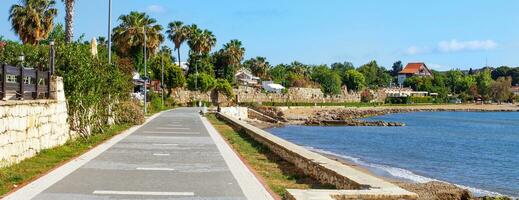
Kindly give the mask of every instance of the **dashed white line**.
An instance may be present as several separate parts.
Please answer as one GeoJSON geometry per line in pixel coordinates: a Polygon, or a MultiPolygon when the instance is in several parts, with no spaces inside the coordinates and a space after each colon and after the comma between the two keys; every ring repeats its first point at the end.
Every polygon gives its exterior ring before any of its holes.
{"type": "MultiPolygon", "coordinates": [[[[170,134],[201,134],[198,132],[176,132],[160,131],[144,131],[144,133],[154,133],[161,134],[159,133],[170,134]]],[[[150,138],[176,138],[176,137],[160,136],[147,136],[150,138]]]]}
{"type": "Polygon", "coordinates": [[[172,168],[151,168],[139,167],[141,168],[136,168],[137,170],[148,171],[174,171],[174,169],[172,168]]]}
{"type": "Polygon", "coordinates": [[[169,127],[158,127],[155,129],[162,130],[188,130],[191,128],[183,128],[169,127]]]}
{"type": "Polygon", "coordinates": [[[152,154],[155,156],[162,156],[162,157],[166,156],[170,156],[170,154],[152,154]]]}
{"type": "Polygon", "coordinates": [[[177,146],[180,144],[169,144],[165,143],[163,144],[155,143],[157,144],[153,144],[151,145],[158,146],[177,146]]]}
{"type": "Polygon", "coordinates": [[[194,193],[192,192],[161,192],[141,191],[115,191],[101,190],[97,190],[93,192],[93,194],[116,195],[132,195],[151,196],[194,196],[194,193]]]}

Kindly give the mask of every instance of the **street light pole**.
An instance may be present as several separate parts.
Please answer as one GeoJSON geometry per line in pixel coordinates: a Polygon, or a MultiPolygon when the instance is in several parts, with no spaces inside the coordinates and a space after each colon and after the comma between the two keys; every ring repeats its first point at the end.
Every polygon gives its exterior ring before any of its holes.
{"type": "Polygon", "coordinates": [[[112,55],[111,46],[112,46],[111,39],[111,33],[112,35],[111,26],[111,20],[112,4],[112,0],[109,0],[109,4],[108,21],[108,38],[107,36],[108,44],[108,61],[110,65],[111,63],[111,53],[112,55]]]}
{"type": "Polygon", "coordinates": [[[161,57],[161,67],[162,65],[161,74],[161,83],[162,99],[162,106],[164,106],[164,61],[163,63],[164,53],[161,57]]]}
{"type": "Polygon", "coordinates": [[[148,113],[147,112],[147,54],[147,43],[146,32],[145,27],[143,27],[144,37],[144,74],[145,78],[144,83],[144,114],[148,113]]]}

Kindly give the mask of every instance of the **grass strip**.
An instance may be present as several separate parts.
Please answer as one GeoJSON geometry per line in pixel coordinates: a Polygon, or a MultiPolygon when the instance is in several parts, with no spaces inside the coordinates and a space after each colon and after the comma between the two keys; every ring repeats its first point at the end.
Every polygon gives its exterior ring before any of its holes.
{"type": "Polygon", "coordinates": [[[335,189],[335,186],[321,184],[316,180],[306,175],[294,165],[284,160],[269,149],[264,145],[256,141],[243,131],[238,131],[212,114],[207,116],[208,119],[216,129],[233,148],[246,162],[251,168],[255,170],[257,174],[261,176],[271,190],[281,197],[285,197],[286,189],[335,189]]]}
{"type": "Polygon", "coordinates": [[[37,178],[51,170],[78,156],[127,129],[132,126],[128,125],[115,125],[109,128],[105,128],[103,134],[95,134],[87,138],[79,138],[72,140],[61,146],[41,151],[36,156],[27,159],[17,164],[4,168],[0,168],[0,198],[10,191],[37,178]]]}

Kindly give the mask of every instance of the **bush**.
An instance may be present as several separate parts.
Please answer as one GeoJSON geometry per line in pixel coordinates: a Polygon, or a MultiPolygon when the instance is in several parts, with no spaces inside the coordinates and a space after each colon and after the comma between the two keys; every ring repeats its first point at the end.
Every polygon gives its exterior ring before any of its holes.
{"type": "Polygon", "coordinates": [[[434,99],[430,96],[422,96],[424,97],[416,96],[411,96],[413,97],[409,97],[409,102],[412,103],[433,103],[434,101],[434,99]]]}
{"type": "Polygon", "coordinates": [[[361,93],[361,102],[368,103],[372,101],[373,101],[374,97],[374,96],[371,92],[371,91],[367,89],[365,90],[361,93]]]}
{"type": "MultiPolygon", "coordinates": [[[[99,47],[99,58],[95,58],[91,54],[89,45],[78,43],[67,44],[59,43],[56,46],[56,75],[63,77],[65,94],[67,100],[70,128],[80,133],[84,136],[89,136],[92,132],[96,132],[100,130],[109,123],[110,112],[110,108],[116,107],[115,102],[121,102],[128,101],[132,87],[132,79],[131,74],[125,73],[115,65],[108,65],[106,48],[99,47]]],[[[49,62],[49,45],[25,45],[14,42],[7,42],[0,54],[0,63],[6,63],[12,65],[19,65],[18,55],[25,54],[24,66],[32,67],[46,70],[49,62]]],[[[115,118],[120,117],[116,114],[115,118]]],[[[117,59],[113,60],[117,63],[117,59]]]]}
{"type": "Polygon", "coordinates": [[[164,108],[163,104],[162,103],[162,98],[161,96],[157,94],[152,92],[151,94],[150,92],[150,104],[148,104],[149,113],[154,113],[162,111],[164,108]]]}
{"type": "Polygon", "coordinates": [[[211,76],[205,73],[201,73],[197,75],[193,74],[189,75],[188,80],[188,88],[193,91],[200,91],[205,92],[210,90],[214,88],[216,83],[216,80],[211,76]]]}
{"type": "Polygon", "coordinates": [[[136,125],[144,123],[144,115],[142,109],[138,104],[137,102],[131,101],[125,101],[118,104],[116,104],[114,111],[116,117],[115,119],[116,123],[121,124],[129,124],[136,125]]]}
{"type": "Polygon", "coordinates": [[[218,79],[217,81],[214,89],[218,92],[220,92],[224,94],[226,96],[232,98],[234,95],[233,89],[230,83],[225,79],[218,79]]]}

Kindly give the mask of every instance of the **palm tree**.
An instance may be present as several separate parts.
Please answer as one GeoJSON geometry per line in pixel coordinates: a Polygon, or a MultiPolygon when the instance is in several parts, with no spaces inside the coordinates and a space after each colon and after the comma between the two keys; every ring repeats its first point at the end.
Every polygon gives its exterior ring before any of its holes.
{"type": "Polygon", "coordinates": [[[207,53],[211,52],[212,48],[215,46],[217,41],[215,36],[214,36],[212,32],[206,29],[202,32],[201,39],[202,40],[201,47],[202,53],[207,53]]]}
{"type": "Polygon", "coordinates": [[[61,0],[65,3],[66,11],[65,21],[66,21],[65,31],[66,33],[65,38],[67,43],[68,43],[72,42],[73,38],[73,24],[74,12],[74,8],[75,0],[61,0]]]}
{"type": "Polygon", "coordinates": [[[262,79],[269,79],[269,70],[271,67],[270,63],[267,61],[265,57],[255,57],[257,58],[252,58],[248,60],[247,60],[243,63],[244,67],[248,68],[254,75],[261,78],[262,79]]]}
{"type": "Polygon", "coordinates": [[[113,29],[113,37],[114,45],[123,56],[129,56],[138,52],[144,45],[144,34],[143,29],[147,30],[146,31],[147,43],[145,46],[148,51],[152,54],[154,54],[164,40],[164,37],[161,32],[163,28],[157,22],[154,18],[150,18],[147,14],[134,11],[127,15],[122,15],[118,18],[122,23],[113,29]]]}
{"type": "Polygon", "coordinates": [[[21,0],[20,4],[14,4],[10,9],[9,21],[10,20],[12,25],[12,29],[19,37],[23,43],[35,45],[39,43],[39,41],[46,39],[52,31],[54,27],[53,21],[55,16],[57,15],[57,9],[54,8],[55,4],[55,0],[21,0]]]}
{"type": "Polygon", "coordinates": [[[227,55],[229,59],[229,63],[228,64],[237,68],[243,59],[245,51],[245,49],[246,48],[242,47],[242,42],[238,40],[234,39],[236,40],[232,40],[228,43],[224,45],[224,51],[226,55],[227,55]]]}
{"type": "Polygon", "coordinates": [[[182,25],[184,24],[180,21],[176,21],[169,23],[167,32],[168,37],[174,44],[175,46],[176,51],[177,49],[179,68],[181,64],[180,53],[180,49],[181,45],[189,39],[190,32],[189,27],[182,25]]]}
{"type": "Polygon", "coordinates": [[[216,38],[211,31],[207,30],[208,29],[204,30],[203,31],[194,24],[188,27],[189,31],[188,45],[193,53],[197,54],[198,55],[206,53],[209,53],[215,45],[216,43],[216,38]]]}

